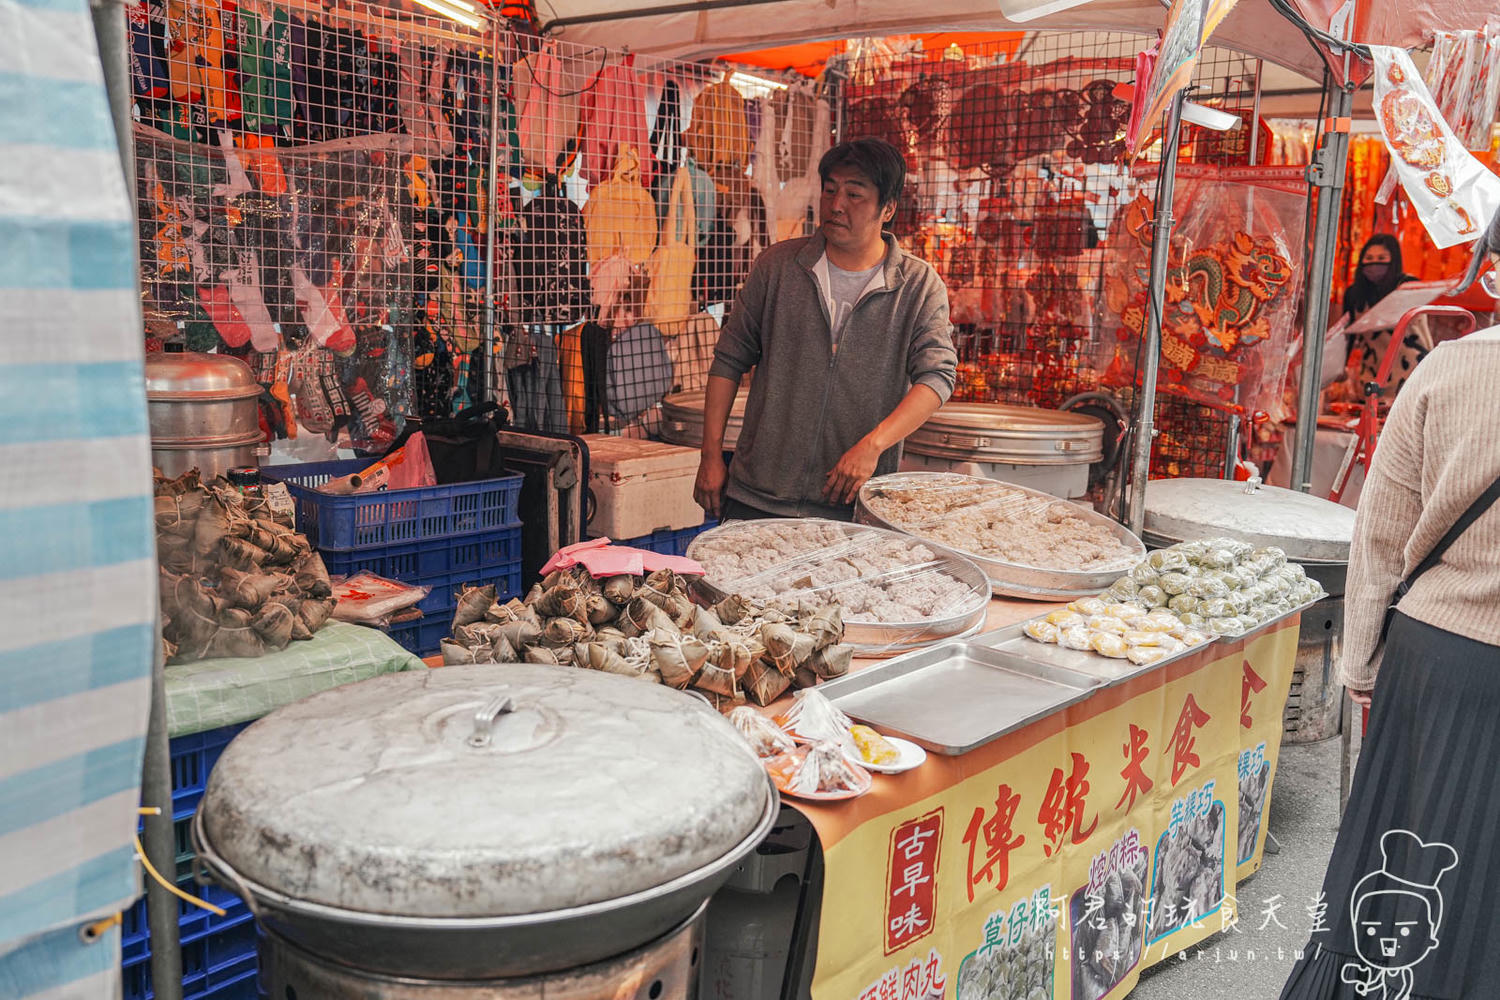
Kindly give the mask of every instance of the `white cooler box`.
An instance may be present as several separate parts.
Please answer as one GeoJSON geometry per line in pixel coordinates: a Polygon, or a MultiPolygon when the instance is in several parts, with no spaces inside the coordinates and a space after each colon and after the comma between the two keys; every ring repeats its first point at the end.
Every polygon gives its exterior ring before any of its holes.
{"type": "Polygon", "coordinates": [[[693,500],[693,488],[699,462],[698,449],[651,441],[606,435],[583,435],[589,451],[590,487],[596,505],[588,526],[588,535],[619,540],[633,539],[661,530],[678,530],[702,525],[705,511],[693,500]]]}

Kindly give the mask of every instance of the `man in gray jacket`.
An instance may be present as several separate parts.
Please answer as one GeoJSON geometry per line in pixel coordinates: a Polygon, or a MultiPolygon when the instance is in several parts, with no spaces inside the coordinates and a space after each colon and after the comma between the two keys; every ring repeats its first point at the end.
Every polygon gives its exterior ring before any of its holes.
{"type": "Polygon", "coordinates": [[[729,518],[814,516],[849,519],[858,490],[872,476],[896,471],[902,442],[937,410],[952,392],[957,368],[946,288],[930,265],[902,250],[883,229],[893,216],[904,183],[905,164],[897,148],[882,140],[865,138],[839,143],[821,159],[820,231],[815,236],[784,241],[767,249],[756,261],[721,331],[707,385],[703,444],[694,497],[710,516],[729,518]],[[731,466],[723,460],[723,435],[742,376],[754,369],[742,429],[731,466]]]}

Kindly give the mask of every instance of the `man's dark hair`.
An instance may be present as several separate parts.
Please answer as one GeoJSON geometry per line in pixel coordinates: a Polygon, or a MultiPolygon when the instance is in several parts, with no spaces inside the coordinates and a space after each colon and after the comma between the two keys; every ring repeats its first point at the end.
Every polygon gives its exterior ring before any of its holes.
{"type": "Polygon", "coordinates": [[[906,163],[900,151],[888,141],[878,138],[860,138],[841,142],[834,146],[821,158],[818,168],[821,180],[826,184],[833,170],[844,167],[856,169],[867,177],[877,190],[879,204],[881,208],[897,201],[904,187],[906,171],[906,163]]]}

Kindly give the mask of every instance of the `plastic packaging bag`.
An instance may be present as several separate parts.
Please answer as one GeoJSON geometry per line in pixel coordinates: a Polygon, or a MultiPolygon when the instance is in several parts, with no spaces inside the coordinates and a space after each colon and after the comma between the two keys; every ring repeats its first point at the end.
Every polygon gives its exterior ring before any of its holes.
{"type": "Polygon", "coordinates": [[[390,475],[387,485],[388,489],[430,487],[438,485],[423,431],[410,436],[402,447],[386,456],[385,461],[389,467],[390,475]]]}
{"type": "Polygon", "coordinates": [[[1388,46],[1372,46],[1376,117],[1400,182],[1433,242],[1440,249],[1476,240],[1500,203],[1500,180],[1464,148],[1462,143],[1442,115],[1406,51],[1388,46]]]}
{"type": "MultiPolygon", "coordinates": [[[[1182,396],[1207,405],[1239,413],[1270,412],[1277,402],[1285,375],[1302,275],[1305,195],[1274,183],[1264,183],[1257,171],[1180,167],[1175,203],[1177,218],[1168,255],[1159,392],[1182,396]]],[[[1102,339],[1100,362],[1102,384],[1113,387],[1133,386],[1139,379],[1137,364],[1151,306],[1148,288],[1154,205],[1143,193],[1119,213],[1111,229],[1101,305],[1101,327],[1116,334],[1102,339]]]]}
{"type": "Polygon", "coordinates": [[[417,604],[430,593],[430,588],[404,584],[365,571],[334,584],[333,593],[338,602],[332,614],[340,620],[362,624],[386,624],[392,615],[417,604]]]}

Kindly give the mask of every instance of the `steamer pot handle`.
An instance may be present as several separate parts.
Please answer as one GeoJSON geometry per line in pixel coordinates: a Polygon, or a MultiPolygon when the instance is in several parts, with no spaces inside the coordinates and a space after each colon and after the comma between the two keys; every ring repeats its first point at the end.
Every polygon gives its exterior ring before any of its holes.
{"type": "Polygon", "coordinates": [[[492,736],[493,725],[500,715],[513,711],[513,700],[507,694],[502,693],[496,695],[477,711],[474,718],[474,730],[468,740],[469,747],[482,748],[489,746],[492,736]]]}
{"type": "Polygon", "coordinates": [[[194,852],[191,862],[191,872],[194,883],[205,886],[216,885],[235,893],[244,901],[256,922],[262,922],[262,916],[255,897],[248,887],[240,880],[232,868],[222,861],[208,843],[202,828],[203,811],[200,807],[194,814],[191,823],[191,836],[194,852]]]}

